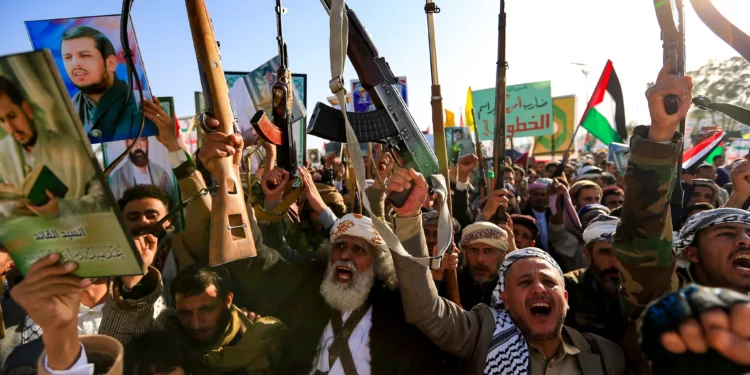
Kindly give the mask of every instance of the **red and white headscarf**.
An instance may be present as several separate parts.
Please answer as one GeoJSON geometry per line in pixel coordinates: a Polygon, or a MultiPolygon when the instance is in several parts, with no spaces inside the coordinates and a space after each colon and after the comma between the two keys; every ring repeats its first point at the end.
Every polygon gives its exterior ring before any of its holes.
{"type": "Polygon", "coordinates": [[[330,239],[332,243],[342,236],[351,236],[363,239],[375,247],[383,251],[388,251],[388,247],[383,239],[378,232],[370,218],[359,214],[351,214],[351,213],[344,216],[332,226],[330,239]]]}

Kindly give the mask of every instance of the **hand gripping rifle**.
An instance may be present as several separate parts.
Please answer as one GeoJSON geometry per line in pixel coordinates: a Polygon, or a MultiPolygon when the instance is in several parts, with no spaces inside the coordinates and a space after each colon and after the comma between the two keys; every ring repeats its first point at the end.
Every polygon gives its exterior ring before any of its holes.
{"type": "MultiPolygon", "coordinates": [[[[294,176],[297,172],[297,159],[295,142],[293,137],[292,118],[293,93],[291,72],[288,68],[288,60],[287,47],[283,39],[282,16],[287,10],[281,6],[281,0],[276,0],[277,39],[278,43],[279,64],[276,81],[272,87],[272,102],[273,122],[270,121],[262,109],[257,112],[251,120],[251,124],[260,137],[277,147],[277,165],[294,176]]],[[[286,214],[290,206],[296,202],[303,192],[301,183],[298,188],[285,196],[283,201],[270,212],[266,212],[259,206],[254,206],[254,210],[259,219],[271,222],[281,220],[286,214]]],[[[267,171],[274,166],[266,165],[267,171]]]]}
{"type": "MultiPolygon", "coordinates": [[[[447,189],[444,177],[438,173],[437,161],[429,148],[420,130],[414,123],[400,95],[395,91],[397,88],[395,78],[383,59],[377,56],[376,52],[364,29],[351,10],[346,7],[344,0],[320,0],[330,15],[330,47],[331,79],[328,85],[342,106],[338,124],[333,116],[328,117],[331,122],[324,125],[343,127],[334,129],[344,134],[358,186],[365,186],[365,171],[363,159],[359,144],[364,141],[383,141],[379,138],[369,139],[359,139],[348,118],[357,116],[348,115],[346,111],[346,91],[344,87],[344,75],[347,53],[355,66],[365,89],[369,90],[381,110],[385,109],[388,123],[384,123],[385,129],[391,131],[395,128],[395,133],[386,137],[391,147],[404,146],[400,151],[409,167],[421,170],[423,174],[428,175],[434,189],[441,196],[441,208],[438,212],[438,256],[413,256],[405,250],[400,241],[391,228],[373,214],[366,194],[362,194],[362,204],[372,221],[374,227],[391,252],[433,269],[440,269],[443,254],[452,246],[451,223],[447,201],[447,189]]],[[[316,110],[318,116],[321,107],[319,103],[316,110]]],[[[409,197],[403,196],[401,204],[409,197]]]]}
{"type": "MultiPolygon", "coordinates": [[[[670,62],[670,73],[682,77],[685,72],[684,15],[684,9],[682,0],[654,0],[657,17],[661,30],[661,36],[663,43],[663,62],[670,62]]],[[[674,184],[670,205],[674,208],[678,208],[682,207],[683,201],[683,191],[680,178],[676,178],[674,184]]],[[[665,111],[670,115],[674,114],[679,110],[680,104],[679,98],[675,95],[669,95],[664,98],[665,111]]],[[[679,133],[684,136],[685,126],[685,120],[680,121],[679,133]]],[[[682,166],[682,150],[679,154],[678,166],[682,166]]]]}
{"type": "MultiPolygon", "coordinates": [[[[495,110],[495,116],[494,120],[495,124],[493,158],[493,165],[495,172],[495,186],[493,190],[504,189],[504,171],[506,151],[505,147],[506,143],[506,124],[505,119],[506,109],[506,71],[508,67],[505,50],[506,28],[505,0],[500,0],[500,9],[498,27],[498,54],[496,75],[495,110]]],[[[503,224],[507,223],[506,212],[506,206],[500,206],[497,212],[498,221],[503,224]]]]}
{"type": "MultiPolygon", "coordinates": [[[[215,164],[214,169],[218,171],[215,178],[219,188],[212,200],[212,209],[209,248],[209,266],[214,266],[243,258],[256,256],[256,250],[238,171],[234,166],[231,156],[211,159],[210,164],[215,164]]],[[[221,64],[218,44],[215,38],[210,18],[204,0],[186,0],[186,6],[207,110],[204,114],[209,114],[220,122],[218,129],[208,128],[202,120],[201,125],[206,133],[218,131],[227,134],[237,133],[227,85],[221,64]]]]}
{"type": "MultiPolygon", "coordinates": [[[[371,112],[346,114],[360,143],[370,142],[385,143],[389,151],[394,151],[403,159],[402,166],[406,168],[413,168],[424,175],[428,182],[432,175],[439,173],[439,165],[436,157],[410,113],[400,93],[399,82],[392,72],[385,58],[381,57],[365,29],[354,12],[346,6],[346,13],[348,20],[348,45],[347,54],[357,73],[363,87],[369,94],[377,109],[371,112]]],[[[317,103],[307,127],[307,133],[332,141],[346,143],[346,135],[343,115],[341,111],[321,103],[317,103]]],[[[388,200],[397,207],[402,206],[408,196],[410,189],[401,193],[389,195],[388,200]]],[[[326,10],[330,14],[331,0],[321,0],[326,10]]]]}

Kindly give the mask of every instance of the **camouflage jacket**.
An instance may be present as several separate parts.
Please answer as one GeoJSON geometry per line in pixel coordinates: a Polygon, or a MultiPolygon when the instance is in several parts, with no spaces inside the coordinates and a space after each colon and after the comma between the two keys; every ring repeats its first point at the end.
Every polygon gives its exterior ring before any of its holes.
{"type": "Polygon", "coordinates": [[[682,143],[681,135],[676,132],[671,142],[666,143],[652,142],[647,139],[649,127],[641,125],[635,129],[630,141],[630,155],[625,180],[625,202],[622,208],[621,218],[613,239],[613,249],[618,261],[622,285],[620,296],[620,303],[623,310],[623,325],[626,329],[621,342],[630,370],[639,373],[649,373],[648,366],[642,358],[642,351],[638,342],[637,321],[640,315],[649,303],[665,294],[678,289],[679,285],[678,277],[675,271],[676,261],[672,253],[672,224],[669,203],[673,185],[673,180],[677,175],[677,161],[682,143]]]}
{"type": "Polygon", "coordinates": [[[616,342],[620,340],[624,332],[626,322],[619,298],[619,292],[611,294],[600,284],[592,268],[587,268],[569,272],[564,275],[565,287],[568,294],[568,303],[570,308],[566,316],[565,325],[584,333],[592,333],[616,342]]]}
{"type": "Polygon", "coordinates": [[[658,143],[647,140],[649,127],[639,126],[634,131],[630,146],[630,156],[625,177],[625,202],[622,208],[621,218],[613,239],[613,248],[618,260],[623,288],[622,298],[627,312],[627,317],[632,320],[636,320],[648,303],[661,296],[678,288],[678,279],[675,272],[676,260],[672,253],[672,229],[669,202],[671,196],[673,179],[677,176],[677,160],[681,147],[681,136],[677,132],[670,143],[658,143]]]}

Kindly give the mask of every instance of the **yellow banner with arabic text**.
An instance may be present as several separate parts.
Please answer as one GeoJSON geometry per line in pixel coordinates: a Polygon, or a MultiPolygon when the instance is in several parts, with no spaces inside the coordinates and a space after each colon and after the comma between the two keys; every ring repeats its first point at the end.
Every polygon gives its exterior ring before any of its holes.
{"type": "Polygon", "coordinates": [[[575,96],[553,97],[553,112],[554,134],[550,136],[543,136],[535,137],[533,152],[533,156],[551,156],[553,155],[557,158],[562,158],[563,153],[568,147],[571,141],[576,125],[576,105],[575,96]]]}

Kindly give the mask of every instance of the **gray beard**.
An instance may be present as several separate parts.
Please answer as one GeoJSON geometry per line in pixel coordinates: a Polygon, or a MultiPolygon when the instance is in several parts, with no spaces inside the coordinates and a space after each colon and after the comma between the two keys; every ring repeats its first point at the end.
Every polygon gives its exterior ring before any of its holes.
{"type": "Polygon", "coordinates": [[[372,267],[365,273],[358,272],[354,263],[350,261],[339,261],[334,264],[328,263],[324,279],[320,287],[320,292],[327,304],[331,307],[341,312],[352,311],[363,305],[366,301],[368,297],[375,280],[375,273],[372,267]],[[352,281],[347,285],[343,285],[336,282],[334,278],[334,271],[336,266],[344,266],[349,267],[352,271],[352,281]]]}

